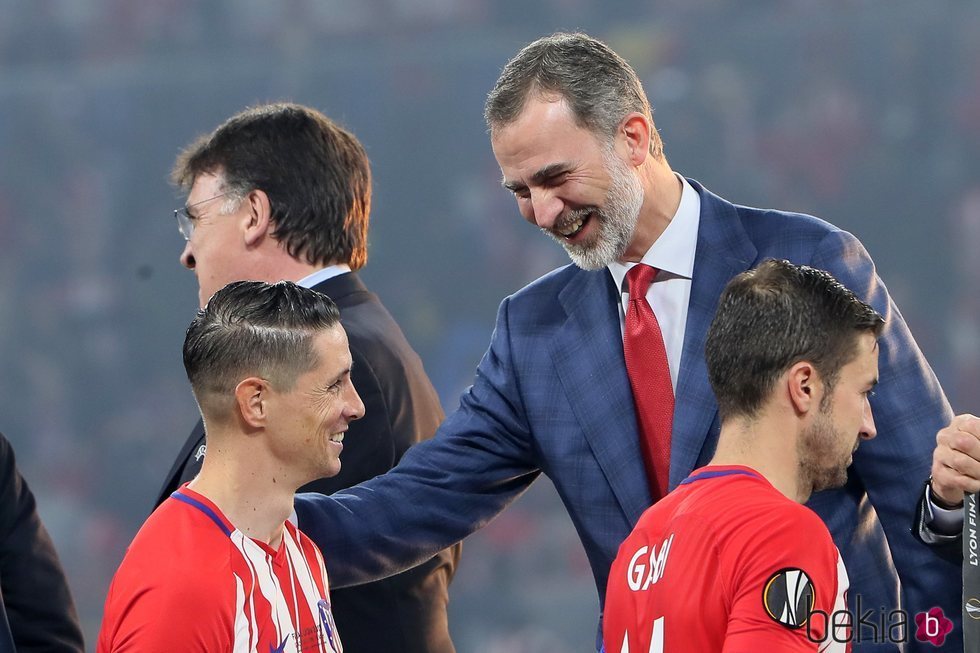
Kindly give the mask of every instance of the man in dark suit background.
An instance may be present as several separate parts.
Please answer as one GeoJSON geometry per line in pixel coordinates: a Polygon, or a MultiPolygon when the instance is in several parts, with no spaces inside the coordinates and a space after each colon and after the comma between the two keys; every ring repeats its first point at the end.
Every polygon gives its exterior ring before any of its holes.
{"type": "Polygon", "coordinates": [[[82,635],[69,587],[52,541],[37,513],[35,498],[16,466],[14,452],[8,440],[0,433],[0,653],[17,651],[21,653],[81,653],[84,649],[82,635]]]}
{"type": "Polygon", "coordinates": [[[911,530],[938,431],[950,423],[952,410],[862,244],[852,234],[811,216],[734,205],[670,169],[646,94],[633,68],[603,43],[582,34],[555,34],[528,45],[506,65],[487,101],[486,114],[494,156],[524,218],[560,243],[576,264],[553,271],[502,301],[488,352],[479,365],[474,383],[433,438],[410,451],[392,471],[333,497],[299,494],[295,503],[301,529],[326,550],[336,583],[363,581],[413,563],[480,528],[519,496],[543,472],[552,480],[582,540],[602,603],[611,561],[644,510],[713,456],[721,423],[705,369],[704,340],[722,290],[731,278],[770,257],[826,270],[888,320],[880,341],[880,383],[872,403],[879,436],[856,452],[845,488],[817,493],[808,504],[825,520],[850,571],[855,653],[898,650],[900,633],[912,651],[932,649],[914,639],[915,614],[938,606],[957,625],[945,640],[949,651],[961,646],[959,566],[913,538],[911,530]],[[902,607],[912,627],[901,633],[865,628],[866,610],[877,620],[902,607]],[[393,507],[405,495],[413,501],[393,507]]]}
{"type": "MultiPolygon", "coordinates": [[[[175,211],[179,228],[187,243],[179,260],[198,277],[200,305],[225,284],[236,280],[291,281],[327,294],[339,307],[353,357],[352,380],[365,405],[365,418],[352,423],[344,441],[343,467],[339,475],[304,486],[303,490],[328,494],[390,470],[412,444],[432,435],[443,417],[439,401],[418,357],[387,310],[356,274],[365,263],[372,182],[367,155],[355,137],[315,110],[296,104],[273,104],[246,109],[191,145],[177,159],[171,179],[189,193],[185,207],[175,211]]],[[[331,592],[336,622],[349,651],[454,652],[447,625],[448,590],[459,555],[459,547],[442,551],[415,568],[382,581],[331,592]]],[[[199,471],[207,449],[202,424],[198,422],[168,475],[156,505],[199,471]]]]}

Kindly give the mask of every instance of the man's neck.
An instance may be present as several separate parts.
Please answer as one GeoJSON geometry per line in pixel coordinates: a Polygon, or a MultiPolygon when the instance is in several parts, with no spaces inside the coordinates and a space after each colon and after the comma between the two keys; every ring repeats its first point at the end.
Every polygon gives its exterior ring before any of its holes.
{"type": "Polygon", "coordinates": [[[252,257],[249,264],[251,279],[271,283],[282,281],[296,282],[331,264],[311,264],[304,259],[290,256],[282,243],[274,243],[256,251],[252,257]]]}
{"type": "Polygon", "coordinates": [[[683,183],[664,161],[650,161],[642,168],[641,175],[644,192],[644,197],[635,231],[630,244],[621,260],[639,262],[669,225],[676,213],[681,201],[683,183]]]}
{"type": "Polygon", "coordinates": [[[270,465],[264,463],[265,457],[253,452],[223,450],[219,438],[214,438],[209,434],[208,452],[200,473],[189,485],[190,489],[203,495],[215,504],[235,527],[249,537],[277,548],[281,542],[284,525],[293,508],[293,499],[297,486],[270,465]]]}
{"type": "Polygon", "coordinates": [[[809,497],[810,490],[802,488],[799,473],[800,465],[794,432],[785,426],[773,423],[771,419],[764,416],[754,419],[731,419],[723,423],[716,451],[709,465],[740,465],[749,467],[760,473],[781,493],[795,502],[804,503],[809,497]]]}

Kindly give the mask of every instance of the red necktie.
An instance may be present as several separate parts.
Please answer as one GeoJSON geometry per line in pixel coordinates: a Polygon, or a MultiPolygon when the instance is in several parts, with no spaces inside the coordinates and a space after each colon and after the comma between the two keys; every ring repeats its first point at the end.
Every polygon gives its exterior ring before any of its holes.
{"type": "Polygon", "coordinates": [[[625,317],[624,344],[625,363],[633,392],[640,435],[640,445],[654,502],[666,494],[669,479],[670,447],[674,402],[674,396],[666,351],[660,326],[645,296],[658,270],[648,265],[638,263],[627,272],[629,302],[625,317]]]}

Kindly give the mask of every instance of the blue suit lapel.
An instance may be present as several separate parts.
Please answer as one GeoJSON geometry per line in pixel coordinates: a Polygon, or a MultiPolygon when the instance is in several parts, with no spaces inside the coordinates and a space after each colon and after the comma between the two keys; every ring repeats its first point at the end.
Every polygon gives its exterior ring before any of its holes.
{"type": "Polygon", "coordinates": [[[559,298],[567,318],[557,333],[552,355],[558,377],[582,431],[608,483],[630,522],[635,523],[651,501],[638,442],[637,427],[633,399],[625,367],[618,307],[618,295],[609,272],[605,269],[592,272],[579,271],[560,293],[559,298]]]}
{"type": "MultiPolygon", "coordinates": [[[[557,375],[581,428],[608,483],[632,524],[652,502],[639,447],[635,408],[624,361],[618,303],[619,295],[606,269],[592,272],[578,272],[558,295],[567,318],[557,333],[552,355],[557,375]]],[[[676,396],[672,439],[670,488],[675,487],[697,464],[718,409],[708,381],[704,357],[704,342],[722,290],[732,277],[752,266],[758,252],[743,229],[735,207],[702,187],[698,182],[689,180],[701,197],[701,211],[690,302],[676,396]]]]}
{"type": "MultiPolygon", "coordinates": [[[[711,193],[694,180],[688,180],[701,197],[700,220],[692,284],[679,377],[677,384],[672,438],[670,488],[675,487],[695,468],[717,413],[717,405],[707,377],[704,349],[707,333],[716,310],[718,300],[726,284],[733,276],[752,267],[758,251],[743,229],[736,208],[731,204],[711,193]]],[[[713,449],[716,443],[714,434],[709,446],[713,449]]]]}

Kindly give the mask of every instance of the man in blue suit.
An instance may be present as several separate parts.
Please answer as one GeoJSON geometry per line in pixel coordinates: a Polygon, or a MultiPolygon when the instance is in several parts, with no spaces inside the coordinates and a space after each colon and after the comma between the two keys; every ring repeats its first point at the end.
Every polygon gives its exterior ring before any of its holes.
{"type": "Polygon", "coordinates": [[[860,242],[852,235],[812,216],[737,206],[670,170],[640,81],[628,63],[600,42],[582,34],[555,34],[528,45],[505,67],[486,103],[493,151],[523,217],[563,245],[575,263],[550,273],[502,301],[490,346],[456,412],[447,418],[433,439],[413,448],[391,472],[331,497],[299,495],[296,504],[300,525],[329,555],[328,566],[335,583],[361,582],[413,565],[483,526],[530,486],[542,471],[553,481],[586,548],[601,602],[611,561],[644,509],[713,456],[720,419],[705,369],[702,346],[719,297],[728,280],[769,257],[828,270],[887,319],[881,339],[879,391],[872,402],[880,436],[857,451],[845,488],[818,494],[808,504],[825,519],[851,573],[855,652],[896,651],[893,608],[907,610],[911,645],[932,647],[915,641],[914,614],[938,606],[956,625],[943,650],[959,650],[959,566],[912,537],[914,511],[928,477],[935,434],[953,418],[946,398],[860,242]],[[672,427],[659,446],[667,448],[666,467],[648,467],[640,440],[648,410],[636,410],[633,388],[646,392],[648,378],[629,379],[623,334],[629,333],[627,277],[639,263],[659,270],[642,297],[655,314],[669,375],[666,403],[673,402],[672,427]]]}

